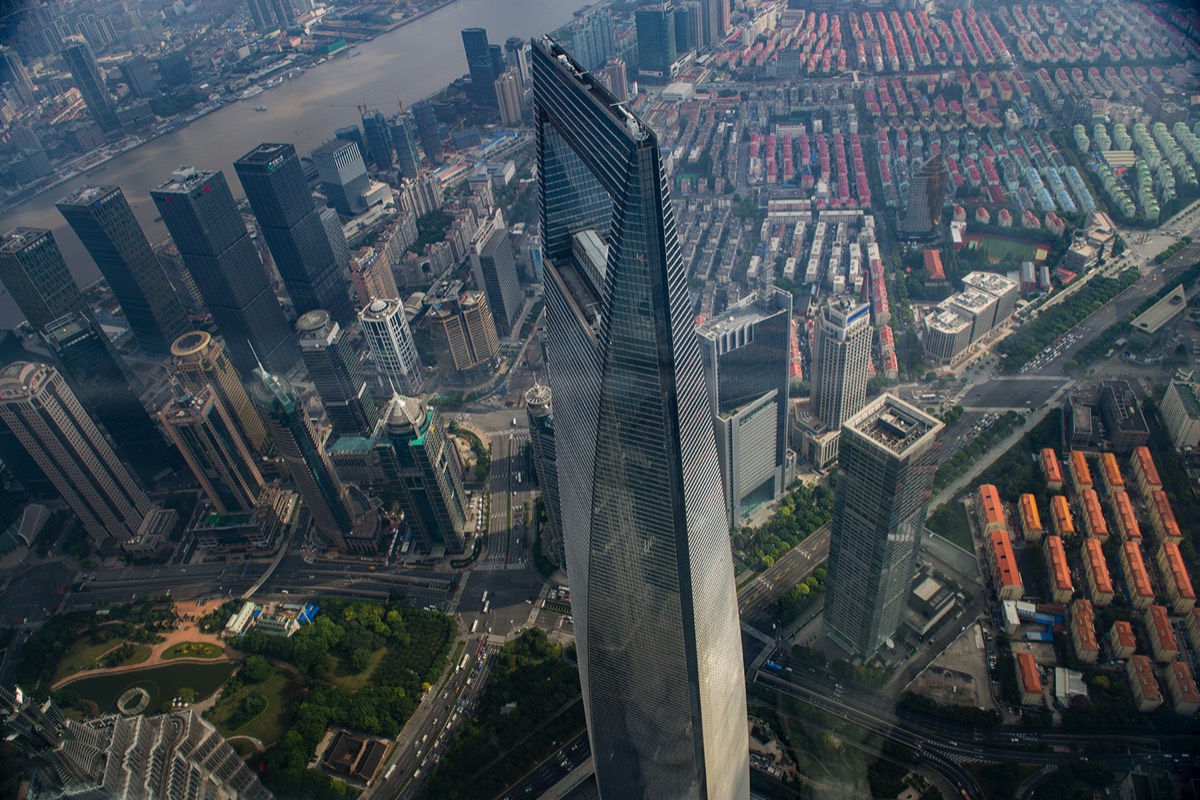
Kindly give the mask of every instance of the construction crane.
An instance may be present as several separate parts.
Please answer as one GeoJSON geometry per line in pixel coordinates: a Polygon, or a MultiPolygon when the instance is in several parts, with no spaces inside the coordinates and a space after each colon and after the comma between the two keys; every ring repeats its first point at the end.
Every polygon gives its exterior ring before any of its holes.
{"type": "Polygon", "coordinates": [[[366,116],[369,109],[368,105],[365,103],[359,103],[357,104],[329,104],[329,107],[346,108],[356,108],[359,112],[361,117],[366,116]]]}

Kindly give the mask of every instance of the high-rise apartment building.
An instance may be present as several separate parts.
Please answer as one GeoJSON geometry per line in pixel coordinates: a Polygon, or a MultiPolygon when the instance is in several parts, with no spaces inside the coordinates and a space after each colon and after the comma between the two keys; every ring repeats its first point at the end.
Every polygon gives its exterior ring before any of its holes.
{"type": "Polygon", "coordinates": [[[427,100],[416,102],[412,107],[413,115],[425,157],[434,163],[440,162],[444,154],[443,144],[448,136],[448,132],[445,125],[438,120],[433,103],[427,100]]]}
{"type": "Polygon", "coordinates": [[[505,53],[505,62],[509,68],[516,69],[523,87],[528,87],[532,79],[530,68],[530,46],[528,41],[520,37],[510,37],[506,42],[504,47],[505,53]]]}
{"type": "Polygon", "coordinates": [[[215,510],[221,513],[253,510],[266,483],[257,466],[257,459],[242,435],[235,418],[226,408],[212,385],[207,385],[196,394],[186,394],[173,400],[159,412],[158,419],[171,442],[175,444],[215,510]]]}
{"type": "Polygon", "coordinates": [[[224,338],[229,357],[244,379],[250,379],[259,360],[270,369],[285,373],[298,363],[298,353],[284,314],[271,287],[261,260],[222,172],[182,166],[165,182],[151,192],[151,196],[185,264],[200,290],[216,324],[224,338]]]}
{"type": "Polygon", "coordinates": [[[376,170],[391,170],[394,166],[394,161],[390,127],[382,113],[376,109],[372,109],[362,115],[362,126],[365,145],[376,170]]]}
{"type": "Polygon", "coordinates": [[[626,64],[622,59],[614,56],[608,60],[600,74],[600,78],[608,89],[619,102],[627,102],[629,98],[629,88],[626,64]]]}
{"type": "Polygon", "coordinates": [[[263,455],[269,454],[273,446],[259,415],[255,410],[243,383],[227,354],[224,346],[207,332],[194,331],[176,339],[171,348],[174,370],[186,391],[194,395],[199,393],[208,385],[212,386],[225,409],[235,418],[242,435],[254,451],[263,455]]]}
{"type": "Polygon", "coordinates": [[[443,544],[448,552],[457,554],[465,551],[466,502],[457,455],[447,439],[444,424],[436,408],[420,406],[415,399],[395,394],[383,413],[384,433],[391,445],[395,456],[395,463],[384,466],[389,483],[400,490],[400,505],[413,532],[417,550],[428,553],[435,543],[443,544]]]}
{"type": "Polygon", "coordinates": [[[575,21],[572,27],[572,50],[577,61],[591,72],[602,68],[615,50],[611,12],[607,6],[601,6],[586,13],[575,21]]]}
{"type": "Polygon", "coordinates": [[[940,226],[949,175],[943,154],[939,151],[923,165],[912,178],[908,192],[905,211],[899,224],[899,231],[901,238],[913,240],[927,240],[936,238],[940,226]]]}
{"type": "Polygon", "coordinates": [[[334,319],[346,325],[354,316],[346,286],[294,148],[291,144],[263,143],[234,162],[234,167],[298,315],[321,309],[328,311],[334,319]]]}
{"type": "Polygon", "coordinates": [[[511,68],[502,73],[494,82],[494,86],[502,124],[506,126],[519,126],[522,120],[523,104],[521,81],[516,70],[511,68]]]}
{"type": "Polygon", "coordinates": [[[168,353],[171,342],[191,329],[186,313],[120,188],[113,186],[84,186],[55,204],[96,263],[120,305],[141,349],[149,355],[162,356],[168,353]]]}
{"type": "Polygon", "coordinates": [[[104,79],[91,48],[86,38],[76,34],[64,38],[61,54],[67,68],[70,72],[91,115],[105,133],[120,132],[121,126],[117,118],[116,107],[106,88],[104,79]]]}
{"type": "Polygon", "coordinates": [[[357,144],[340,139],[334,139],[324,143],[312,151],[312,158],[320,176],[322,190],[331,205],[341,216],[349,218],[366,210],[367,206],[365,196],[369,188],[369,179],[361,153],[357,144]]]}
{"type": "Polygon", "coordinates": [[[396,163],[399,168],[400,177],[415,179],[420,173],[420,158],[417,150],[416,135],[416,123],[411,114],[407,113],[402,113],[390,119],[390,135],[396,154],[396,163]]]}
{"type": "Polygon", "coordinates": [[[53,366],[17,361],[0,371],[0,419],[26,450],[78,518],[94,545],[99,546],[113,539],[119,546],[137,542],[149,528],[158,528],[164,514],[175,515],[154,506],[86,412],[63,378],[53,366]]]}
{"type": "Polygon", "coordinates": [[[360,339],[353,338],[324,310],[316,310],[301,316],[297,322],[301,356],[324,407],[333,430],[341,436],[368,435],[374,429],[377,413],[368,387],[363,362],[364,354],[360,339]]]}
{"type": "Polygon", "coordinates": [[[704,45],[711,47],[720,43],[728,33],[730,28],[730,0],[701,0],[703,20],[704,45]]]}
{"type": "Polygon", "coordinates": [[[704,35],[703,28],[703,12],[699,3],[694,0],[686,0],[675,5],[674,14],[675,24],[676,46],[679,53],[686,53],[694,51],[703,46],[704,35]]]}
{"type": "Polygon", "coordinates": [[[623,106],[556,43],[545,36],[533,44],[536,141],[542,235],[545,247],[548,368],[554,403],[556,446],[571,458],[559,460],[559,488],[583,696],[599,791],[603,797],[747,798],[749,794],[746,707],[737,602],[712,421],[659,142],[653,130],[623,106]],[[603,285],[596,285],[572,259],[573,233],[589,224],[612,237],[603,285]]]}
{"type": "Polygon", "coordinates": [[[526,409],[528,418],[530,441],[536,472],[537,481],[542,493],[542,500],[546,515],[546,522],[542,530],[539,545],[543,555],[553,563],[565,569],[566,563],[561,515],[561,501],[558,478],[557,452],[552,411],[552,393],[550,387],[536,383],[526,394],[526,409]]]}
{"type": "Polygon", "coordinates": [[[839,469],[830,540],[824,626],[831,640],[855,655],[870,658],[894,635],[902,622],[916,566],[917,552],[936,465],[936,440],[944,425],[937,419],[887,393],[869,403],[841,427],[839,469]]]}
{"type": "Polygon", "coordinates": [[[151,484],[156,474],[179,465],[178,456],[167,446],[146,409],[135,392],[133,375],[124,366],[99,327],[90,317],[71,313],[51,322],[43,331],[43,338],[83,407],[99,421],[112,439],[119,454],[123,456],[145,482],[151,484]]]}
{"type": "Polygon", "coordinates": [[[377,371],[384,382],[391,390],[410,395],[420,394],[425,388],[421,362],[405,314],[403,302],[396,298],[377,298],[359,312],[359,321],[369,346],[377,371]]]}
{"type": "Polygon", "coordinates": [[[721,467],[729,527],[735,527],[755,509],[783,494],[788,482],[787,422],[790,373],[790,325],[792,301],[791,293],[770,286],[732,306],[697,329],[715,427],[718,458],[721,467]]]}
{"type": "Polygon", "coordinates": [[[510,336],[524,304],[525,296],[520,284],[515,255],[507,229],[499,228],[493,232],[479,250],[470,254],[477,286],[484,289],[495,321],[498,334],[503,337],[510,336]]]}
{"type": "Polygon", "coordinates": [[[674,11],[669,2],[639,6],[635,12],[635,16],[639,74],[644,77],[663,82],[669,82],[673,75],[673,69],[678,53],[676,45],[674,11]]]}
{"type": "Polygon", "coordinates": [[[33,330],[39,332],[54,319],[71,312],[90,316],[91,312],[63,259],[52,232],[46,229],[18,227],[6,234],[0,242],[0,279],[33,330]]]}
{"type": "Polygon", "coordinates": [[[362,249],[350,259],[349,265],[351,281],[359,308],[364,308],[370,304],[372,298],[399,298],[400,294],[391,265],[391,260],[386,250],[373,246],[362,249]]]}
{"type": "Polygon", "coordinates": [[[815,330],[812,365],[812,406],[815,414],[833,430],[839,429],[846,420],[858,412],[865,404],[869,369],[872,331],[869,306],[847,296],[838,296],[831,299],[821,307],[815,330]]]}
{"type": "Polygon", "coordinates": [[[456,283],[442,298],[435,298],[430,307],[430,317],[451,357],[455,369],[462,372],[488,368],[500,352],[496,326],[484,292],[462,290],[461,283],[456,283]]]}

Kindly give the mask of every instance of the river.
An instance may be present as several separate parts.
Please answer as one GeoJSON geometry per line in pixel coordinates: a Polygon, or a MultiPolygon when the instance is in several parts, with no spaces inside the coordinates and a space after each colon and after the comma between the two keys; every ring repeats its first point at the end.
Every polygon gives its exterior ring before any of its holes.
{"type": "MultiPolygon", "coordinates": [[[[52,229],[71,271],[82,287],[100,276],[92,260],[53,204],[84,183],[120,185],[151,241],[158,241],[166,234],[148,193],[181,164],[223,169],[236,195],[241,191],[232,168],[233,161],[263,141],[291,142],[302,155],[332,136],[336,128],[360,121],[355,105],[361,102],[390,116],[401,101],[406,107],[466,74],[466,62],[460,32],[465,27],[486,27],[492,44],[502,44],[511,36],[529,37],[563,26],[588,0],[460,0],[353,49],[354,59],[347,52],[251,99],[232,103],[174,132],[108,161],[103,171],[74,179],[6,212],[0,219],[0,232],[22,225],[52,229]],[[253,111],[258,104],[268,106],[266,113],[253,111]]],[[[0,327],[11,328],[24,319],[7,292],[0,296],[0,327]]]]}

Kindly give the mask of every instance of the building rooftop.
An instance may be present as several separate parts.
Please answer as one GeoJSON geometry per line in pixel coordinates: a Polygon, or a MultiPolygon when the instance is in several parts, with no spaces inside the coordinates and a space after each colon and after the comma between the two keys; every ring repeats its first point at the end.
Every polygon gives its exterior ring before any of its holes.
{"type": "Polygon", "coordinates": [[[952,296],[949,301],[955,306],[976,314],[981,312],[996,302],[996,297],[986,292],[971,289],[967,289],[952,296]]]}
{"type": "Polygon", "coordinates": [[[1034,495],[1026,493],[1021,495],[1019,499],[1019,510],[1022,521],[1026,529],[1031,530],[1041,530],[1042,526],[1039,512],[1034,495]]]}
{"type": "Polygon", "coordinates": [[[1145,567],[1140,548],[1136,542],[1128,541],[1122,544],[1122,552],[1125,557],[1125,562],[1128,566],[1125,577],[1131,594],[1141,598],[1155,596],[1145,567]]]}
{"type": "Polygon", "coordinates": [[[1140,689],[1141,696],[1148,699],[1161,699],[1161,694],[1154,676],[1152,664],[1147,656],[1138,654],[1130,658],[1128,669],[1132,680],[1136,682],[1140,689]]]}
{"type": "Polygon", "coordinates": [[[1018,287],[1018,283],[1001,274],[989,272],[972,272],[963,277],[963,284],[997,297],[1016,291],[1018,287]]]}
{"type": "Polygon", "coordinates": [[[1136,318],[1131,324],[1134,329],[1151,335],[1158,332],[1165,325],[1181,313],[1186,308],[1187,300],[1183,285],[1179,285],[1145,312],[1136,318]]]}
{"type": "Polygon", "coordinates": [[[1181,532],[1166,493],[1160,490],[1154,490],[1151,494],[1151,500],[1154,511],[1160,519],[1166,535],[1171,538],[1181,538],[1181,532]]]}
{"type": "Polygon", "coordinates": [[[1051,448],[1044,448],[1041,452],[1041,458],[1042,466],[1048,481],[1061,483],[1063,479],[1060,462],[1055,451],[1051,448]]]}
{"type": "Polygon", "coordinates": [[[1051,567],[1050,576],[1056,589],[1069,591],[1074,590],[1064,548],[1060,536],[1048,536],[1046,540],[1046,552],[1048,553],[1051,567]]]}
{"type": "Polygon", "coordinates": [[[1172,578],[1181,597],[1194,600],[1196,595],[1185,565],[1178,545],[1172,541],[1162,543],[1162,556],[1166,561],[1172,578]]]}
{"type": "Polygon", "coordinates": [[[85,206],[116,193],[120,191],[119,187],[102,185],[102,186],[85,185],[72,192],[60,200],[56,202],[56,206],[85,206]]]}
{"type": "Polygon", "coordinates": [[[1114,496],[1115,510],[1125,536],[1131,539],[1141,539],[1140,527],[1132,503],[1127,492],[1117,492],[1114,496]]]}
{"type": "Polygon", "coordinates": [[[167,180],[154,189],[155,192],[164,193],[187,193],[198,184],[218,173],[216,170],[199,170],[191,166],[182,166],[172,172],[167,180]]]}
{"type": "Polygon", "coordinates": [[[394,299],[375,299],[365,308],[359,312],[360,319],[364,321],[381,322],[390,318],[397,312],[403,313],[403,304],[401,300],[393,298],[394,299]]]}
{"type": "Polygon", "coordinates": [[[716,315],[697,328],[698,335],[710,340],[715,340],[727,333],[741,329],[759,322],[778,313],[780,309],[772,308],[765,310],[757,300],[757,293],[752,293],[725,310],[720,315],[716,315]]]}
{"type": "Polygon", "coordinates": [[[1061,495],[1056,495],[1051,498],[1051,510],[1056,523],[1060,532],[1067,532],[1074,533],[1074,528],[1073,521],[1070,513],[1069,504],[1065,496],[1061,495]]]}
{"type": "Polygon", "coordinates": [[[940,309],[933,315],[926,318],[928,329],[955,336],[971,326],[971,322],[948,310],[940,309]]]}
{"type": "Polygon", "coordinates": [[[1200,704],[1200,691],[1191,672],[1185,662],[1175,661],[1167,668],[1173,674],[1174,680],[1168,683],[1174,687],[1174,691],[1177,695],[1176,701],[1191,704],[1200,704]]]}
{"type": "Polygon", "coordinates": [[[1185,412],[1190,420],[1200,419],[1200,398],[1197,397],[1197,386],[1192,383],[1184,381],[1172,381],[1172,386],[1180,400],[1185,412]]]}
{"type": "Polygon", "coordinates": [[[994,562],[997,570],[999,583],[1003,587],[1015,586],[1022,587],[1022,580],[1016,562],[1009,535],[1005,530],[997,530],[990,534],[994,562]]]}
{"type": "Polygon", "coordinates": [[[1099,539],[1093,538],[1087,538],[1084,543],[1085,547],[1084,552],[1094,584],[1095,591],[1100,594],[1109,594],[1113,593],[1113,586],[1099,539]]]}
{"type": "Polygon", "coordinates": [[[281,159],[287,156],[290,152],[294,152],[294,147],[288,144],[276,143],[262,143],[238,159],[235,163],[260,164],[267,164],[268,169],[273,168],[271,162],[275,159],[281,159]]]}
{"type": "Polygon", "coordinates": [[[13,229],[6,234],[0,244],[0,252],[7,253],[14,253],[18,252],[45,235],[50,234],[48,229],[20,226],[13,229]]]}
{"type": "Polygon", "coordinates": [[[1120,646],[1123,647],[1136,648],[1136,638],[1131,623],[1124,620],[1117,620],[1113,625],[1112,629],[1120,646]]]}
{"type": "Polygon", "coordinates": [[[1017,653],[1017,664],[1023,690],[1028,693],[1035,694],[1041,694],[1042,686],[1034,655],[1027,651],[1017,653]]]}
{"type": "Polygon", "coordinates": [[[854,430],[896,456],[903,457],[913,451],[918,444],[936,436],[944,426],[940,421],[910,404],[889,394],[885,394],[872,401],[858,413],[845,422],[845,428],[854,430]]]}
{"type": "Polygon", "coordinates": [[[978,492],[985,523],[989,525],[995,523],[1005,526],[1005,519],[1000,497],[997,488],[989,483],[979,486],[978,492]]]}
{"type": "Polygon", "coordinates": [[[1089,651],[1098,651],[1099,648],[1095,633],[1095,616],[1093,604],[1089,600],[1079,599],[1072,604],[1071,621],[1076,630],[1081,649],[1089,651]]]}
{"type": "Polygon", "coordinates": [[[1146,610],[1146,624],[1155,633],[1162,648],[1169,651],[1177,649],[1177,645],[1172,627],[1165,607],[1160,605],[1152,605],[1146,610]]]}
{"type": "Polygon", "coordinates": [[[1116,457],[1113,453],[1109,452],[1101,453],[1101,470],[1110,488],[1124,487],[1124,481],[1119,468],[1116,457]]]}

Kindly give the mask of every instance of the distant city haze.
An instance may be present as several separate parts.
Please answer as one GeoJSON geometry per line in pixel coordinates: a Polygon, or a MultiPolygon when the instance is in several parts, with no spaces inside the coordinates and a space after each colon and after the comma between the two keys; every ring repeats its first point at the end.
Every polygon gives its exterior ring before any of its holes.
{"type": "MultiPolygon", "coordinates": [[[[101,277],[92,260],[53,204],[84,183],[120,185],[151,243],[165,238],[166,232],[149,197],[149,190],[164,181],[181,163],[223,170],[235,195],[243,195],[231,163],[263,141],[293,143],[301,156],[332,136],[338,126],[361,123],[355,104],[364,103],[389,115],[397,110],[396,97],[407,106],[447,85],[468,71],[459,30],[466,27],[484,27],[491,42],[503,43],[510,36],[529,37],[555,29],[570,21],[574,12],[588,3],[583,0],[460,0],[352,50],[359,55],[350,60],[347,52],[247,101],[233,103],[186,126],[107,162],[104,171],[77,177],[0,216],[0,234],[20,225],[52,229],[72,273],[82,287],[101,277]],[[267,113],[255,113],[256,105],[267,105],[267,113]]],[[[0,328],[13,328],[25,318],[7,293],[0,295],[0,328]]]]}

